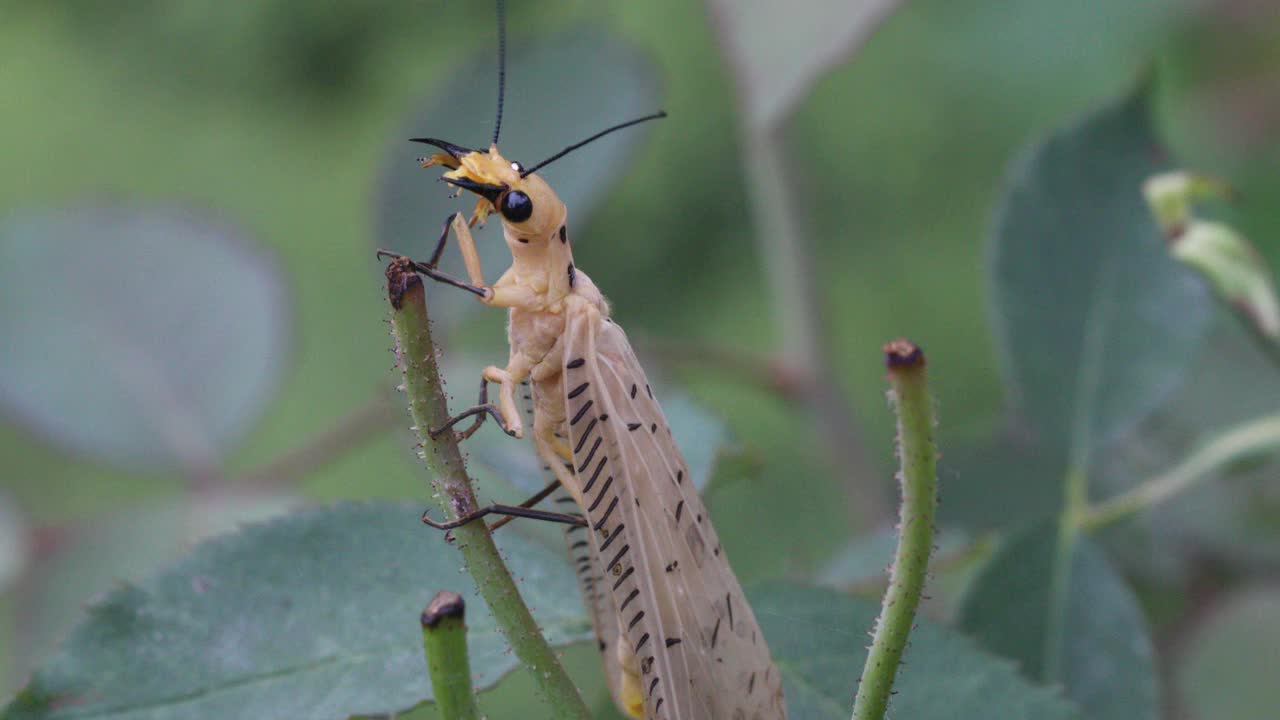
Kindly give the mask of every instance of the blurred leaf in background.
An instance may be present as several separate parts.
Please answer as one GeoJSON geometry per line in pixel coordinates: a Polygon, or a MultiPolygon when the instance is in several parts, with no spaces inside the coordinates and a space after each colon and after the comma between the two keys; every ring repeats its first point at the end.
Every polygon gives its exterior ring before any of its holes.
{"type": "Polygon", "coordinates": [[[99,206],[14,217],[0,227],[0,307],[0,335],[7,339],[0,360],[0,401],[5,411],[54,444],[91,457],[139,468],[175,468],[194,476],[216,472],[223,454],[249,431],[273,396],[273,388],[289,359],[288,293],[272,262],[227,223],[215,223],[186,210],[99,206]]]}
{"type": "MultiPolygon", "coordinates": [[[[397,713],[431,697],[419,636],[411,630],[422,608],[435,593],[454,583],[467,600],[470,653],[478,687],[492,685],[517,664],[483,603],[460,567],[460,555],[450,551],[424,552],[419,507],[385,504],[348,504],[303,512],[207,543],[171,569],[137,584],[126,584],[94,602],[63,648],[3,716],[9,719],[57,717],[61,706],[73,704],[77,716],[201,718],[259,716],[270,717],[346,718],[355,713],[397,713]]],[[[552,644],[561,645],[591,637],[591,629],[579,603],[574,574],[562,554],[544,550],[512,533],[503,554],[524,579],[523,592],[552,644]]]]}

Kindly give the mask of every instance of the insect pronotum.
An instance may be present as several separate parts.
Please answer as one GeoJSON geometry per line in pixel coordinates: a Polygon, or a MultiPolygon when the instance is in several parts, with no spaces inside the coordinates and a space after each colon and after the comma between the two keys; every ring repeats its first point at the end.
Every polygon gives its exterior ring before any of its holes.
{"type": "Polygon", "coordinates": [[[482,373],[480,402],[432,433],[446,432],[465,417],[477,418],[459,437],[468,437],[488,415],[515,438],[527,432],[516,402],[517,385],[527,383],[532,404],[532,435],[537,454],[555,478],[549,487],[521,506],[493,506],[449,524],[426,521],[445,529],[493,513],[564,522],[604,661],[610,690],[618,706],[631,717],[679,720],[780,720],[786,717],[781,680],[753,613],[732,570],[651,387],[622,329],[610,319],[608,303],[591,279],[574,265],[565,206],[536,170],[606,133],[665,114],[660,113],[609,128],[527,169],[504,158],[498,151],[503,74],[500,70],[498,119],[490,149],[480,152],[432,138],[414,138],[442,150],[421,161],[423,167],[442,166],[444,180],[479,197],[469,223],[459,212],[449,216],[430,260],[413,263],[420,273],[475,294],[484,305],[508,309],[510,353],[506,367],[489,366],[482,373]],[[491,285],[485,282],[470,226],[497,211],[513,264],[491,285]],[[436,269],[450,234],[454,235],[466,266],[466,282],[436,269]],[[580,512],[567,515],[533,508],[558,487],[569,493],[580,512]],[[499,384],[498,403],[488,402],[487,385],[499,384]]]}

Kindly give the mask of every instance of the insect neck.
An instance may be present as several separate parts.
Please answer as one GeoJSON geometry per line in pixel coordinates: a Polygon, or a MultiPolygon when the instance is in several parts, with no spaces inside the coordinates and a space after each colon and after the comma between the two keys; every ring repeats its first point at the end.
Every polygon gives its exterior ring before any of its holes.
{"type": "Polygon", "coordinates": [[[512,267],[518,277],[531,278],[541,276],[546,278],[546,300],[548,304],[556,303],[573,292],[572,279],[575,273],[572,249],[566,233],[562,234],[560,228],[564,226],[562,220],[546,237],[528,238],[504,225],[504,236],[513,258],[512,267]],[[521,242],[522,237],[529,242],[521,242]]]}

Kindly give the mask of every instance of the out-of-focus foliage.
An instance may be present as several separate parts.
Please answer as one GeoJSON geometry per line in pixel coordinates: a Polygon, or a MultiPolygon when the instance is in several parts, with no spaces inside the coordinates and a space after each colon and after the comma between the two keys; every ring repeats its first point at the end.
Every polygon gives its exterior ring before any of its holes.
{"type": "Polygon", "coordinates": [[[0,314],[0,333],[6,340],[6,351],[0,358],[0,401],[9,414],[42,433],[51,443],[93,458],[138,466],[185,467],[192,473],[204,473],[257,422],[289,357],[286,288],[267,259],[229,228],[174,209],[92,207],[45,215],[20,215],[0,228],[0,305],[20,311],[0,314]]]}
{"type": "MultiPolygon", "coordinates": [[[[431,696],[419,635],[400,631],[415,620],[428,599],[459,576],[461,556],[452,552],[421,553],[420,510],[409,505],[349,504],[295,514],[204,545],[173,568],[142,583],[118,588],[90,605],[88,617],[3,716],[8,720],[60,717],[60,708],[73,705],[75,717],[188,718],[265,716],[345,719],[354,713],[387,714],[402,711],[431,696]]],[[[503,554],[525,579],[524,592],[550,642],[563,644],[591,637],[590,622],[579,605],[573,571],[561,556],[513,534],[503,554]]],[[[494,684],[517,663],[475,589],[466,586],[468,638],[477,687],[494,684]]]]}
{"type": "Polygon", "coordinates": [[[1007,370],[1013,410],[1025,417],[1038,441],[1064,448],[1070,463],[1083,465],[1154,410],[1179,386],[1202,341],[1210,312],[1206,289],[1197,276],[1168,258],[1160,231],[1143,201],[1141,189],[1162,151],[1150,128],[1148,93],[1142,88],[1116,104],[1051,137],[1017,162],[999,210],[990,257],[993,311],[1000,355],[1007,370]]]}
{"type": "Polygon", "coordinates": [[[1051,685],[1061,685],[1088,717],[1103,720],[1159,718],[1158,695],[1152,643],[1134,594],[1096,546],[1086,539],[1063,540],[1057,524],[1043,523],[1011,535],[975,580],[959,612],[959,626],[993,652],[1016,661],[1026,675],[1051,685]]]}
{"type": "MultiPolygon", "coordinates": [[[[8,0],[0,37],[6,159],[0,170],[0,228],[89,208],[179,207],[235,230],[234,263],[194,255],[155,308],[125,311],[116,301],[144,290],[150,262],[173,265],[197,237],[177,227],[162,248],[140,253],[147,236],[98,222],[72,246],[1,236],[0,369],[23,357],[28,378],[63,373],[61,398],[19,379],[17,392],[54,400],[39,417],[8,402],[0,432],[0,491],[19,516],[27,562],[0,597],[0,695],[21,686],[87,599],[152,572],[209,530],[202,515],[219,490],[244,491],[233,517],[259,517],[286,499],[415,498],[426,488],[398,414],[363,413],[393,385],[375,243],[421,256],[436,238],[448,189],[414,166],[410,133],[480,146],[492,129],[494,14],[488,3],[220,3],[204,0],[64,4],[8,0]],[[97,398],[108,358],[95,343],[117,337],[137,327],[152,357],[178,358],[180,405],[222,423],[198,464],[139,433],[135,416],[97,398]],[[111,319],[72,325],[95,316],[52,312],[63,300],[111,319]],[[82,352],[70,365],[58,338],[82,352]]],[[[1228,179],[1239,192],[1232,204],[1204,210],[1250,239],[1274,268],[1280,255],[1279,11],[1263,2],[918,0],[891,17],[851,62],[796,88],[762,88],[799,102],[785,146],[809,231],[833,355],[887,485],[893,456],[878,350],[882,340],[907,334],[927,349],[942,419],[942,523],[1005,532],[1060,511],[1070,446],[1091,449],[1090,494],[1107,498],[1161,471],[1224,426],[1275,409],[1275,367],[1224,313],[1214,317],[1130,211],[1125,181],[1171,161],[1228,179]],[[1029,186],[1040,188],[1023,228],[1021,292],[988,283],[985,251],[1010,161],[1035,140],[1132,89],[1140,75],[1152,79],[1151,127],[1126,121],[1107,139],[1071,137],[1071,160],[1029,186]],[[1081,327],[1107,330],[1093,339],[1133,357],[1135,381],[1114,394],[1061,379],[1092,335],[1081,327]],[[1155,275],[1105,294],[1087,279],[1117,254],[1155,275]],[[992,343],[992,327],[1013,339],[1011,316],[1036,306],[1037,293],[1052,293],[1049,310],[1019,325],[1018,349],[992,343]],[[1143,157],[1133,140],[1166,140],[1166,152],[1143,157]],[[1036,422],[1006,421],[1007,400],[1036,422]],[[1007,397],[1001,381],[1017,374],[1019,395],[1007,397]],[[1124,325],[1090,324],[1088,308],[1124,325]]],[[[810,579],[871,528],[852,527],[850,500],[821,464],[820,440],[790,399],[760,379],[778,336],[743,189],[741,125],[719,19],[702,3],[511,2],[506,150],[526,164],[602,126],[662,107],[670,119],[597,143],[547,170],[571,204],[575,260],[609,296],[648,366],[666,369],[665,400],[682,381],[744,448],[707,496],[726,550],[741,578],[810,579]],[[676,358],[673,344],[718,351],[676,358]],[[718,361],[726,348],[754,369],[718,361]]],[[[978,578],[961,615],[988,651],[964,643],[960,664],[1027,700],[1025,717],[1074,712],[1035,681],[1060,680],[1076,704],[1151,717],[1158,683],[1189,718],[1253,718],[1269,701],[1245,675],[1215,676],[1248,623],[1275,623],[1273,612],[1219,599],[1232,586],[1275,571],[1280,523],[1273,463],[1225,467],[1198,489],[1076,548],[1079,575],[1025,536],[1015,536],[978,578]],[[992,641],[1011,582],[1023,581],[1034,598],[1067,567],[1066,589],[1106,587],[1104,608],[1121,607],[1130,645],[1095,643],[1098,665],[1082,664],[1071,642],[1056,647],[1064,676],[1010,668],[987,651],[1027,661],[1050,635],[992,641]],[[1159,679],[1131,650],[1149,639],[1160,649],[1193,636],[1173,675],[1159,679]],[[1121,658],[1132,662],[1108,679],[1079,673],[1121,658]]],[[[824,593],[755,595],[762,607],[816,606],[807,621],[772,612],[762,619],[780,646],[808,631],[835,645],[821,691],[850,699],[863,637],[833,634],[832,625],[865,625],[867,613],[824,593]]],[[[474,312],[451,319],[444,359],[476,358],[449,375],[455,405],[472,402],[479,367],[505,358],[501,313],[474,312]]],[[[528,717],[529,680],[519,672],[481,700],[490,717],[528,717]]],[[[608,706],[593,647],[569,649],[574,676],[602,709],[608,706]]],[[[510,499],[512,478],[477,445],[483,495],[510,499]]],[[[1038,619],[1088,637],[1073,604],[1034,603],[1038,619]]],[[[693,423],[680,442],[711,454],[725,439],[718,422],[693,423]]],[[[804,53],[807,41],[782,18],[769,53],[804,53]]],[[[409,529],[426,549],[456,559],[438,538],[409,529]]],[[[785,654],[791,678],[819,677],[796,656],[785,654]]],[[[245,534],[203,547],[185,563],[245,540],[245,534]]],[[[492,228],[478,236],[486,251],[502,248],[492,228]]]]}
{"type": "MultiPolygon", "coordinates": [[[[790,717],[808,720],[831,720],[847,717],[849,678],[859,675],[866,655],[863,638],[850,629],[872,627],[879,609],[878,604],[855,600],[832,591],[791,585],[768,585],[749,595],[785,681],[790,717]]],[[[1079,711],[1050,688],[1031,686],[1010,661],[983,653],[968,638],[925,621],[916,628],[897,683],[891,712],[922,720],[953,718],[1081,718],[1079,711]]]]}

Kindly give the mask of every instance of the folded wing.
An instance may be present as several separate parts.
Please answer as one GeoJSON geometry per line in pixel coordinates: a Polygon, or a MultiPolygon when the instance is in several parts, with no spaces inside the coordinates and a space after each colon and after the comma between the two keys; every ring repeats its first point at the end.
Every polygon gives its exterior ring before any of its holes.
{"type": "Polygon", "coordinates": [[[661,410],[624,332],[589,303],[569,301],[563,379],[573,464],[582,489],[588,527],[583,533],[602,566],[603,590],[611,595],[616,627],[634,651],[646,717],[680,720],[784,720],[781,682],[751,608],[747,604],[661,410]]]}

